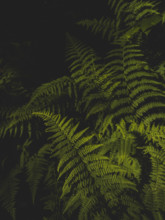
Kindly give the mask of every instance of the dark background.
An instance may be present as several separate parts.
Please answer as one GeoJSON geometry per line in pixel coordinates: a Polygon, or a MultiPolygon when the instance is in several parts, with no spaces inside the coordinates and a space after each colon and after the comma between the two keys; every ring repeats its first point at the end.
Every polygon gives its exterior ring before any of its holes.
{"type": "Polygon", "coordinates": [[[35,81],[38,80],[38,83],[48,81],[66,74],[65,57],[64,53],[65,45],[65,33],[67,32],[83,39],[83,33],[85,36],[85,30],[80,30],[83,28],[75,26],[75,23],[81,19],[99,17],[106,14],[107,9],[105,0],[98,1],[90,0],[91,1],[83,0],[33,0],[26,1],[28,0],[16,1],[5,0],[0,3],[0,26],[1,30],[0,35],[0,44],[1,54],[5,59],[6,63],[8,61],[14,65],[19,66],[26,75],[31,75],[35,81]],[[16,43],[20,43],[22,44],[21,48],[15,44],[16,43]]]}

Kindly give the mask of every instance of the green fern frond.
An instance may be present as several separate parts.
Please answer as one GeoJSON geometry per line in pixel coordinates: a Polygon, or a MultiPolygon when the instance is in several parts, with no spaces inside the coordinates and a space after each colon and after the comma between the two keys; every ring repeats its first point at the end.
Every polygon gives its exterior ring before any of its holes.
{"type": "Polygon", "coordinates": [[[125,206],[127,207],[126,210],[126,211],[123,215],[125,220],[126,219],[132,219],[132,218],[137,220],[144,219],[148,220],[150,219],[145,216],[145,218],[143,218],[143,216],[142,212],[143,208],[141,204],[133,198],[125,193],[119,198],[121,199],[121,203],[125,206]]]}
{"type": "MultiPolygon", "coordinates": [[[[110,184],[113,183],[112,189],[110,188],[111,189],[110,192],[113,188],[114,192],[115,190],[114,194],[117,193],[119,193],[120,194],[123,190],[127,188],[134,191],[138,191],[136,187],[136,184],[133,182],[122,176],[115,174],[110,175],[106,176],[106,175],[96,179],[96,183],[101,186],[101,191],[103,190],[104,193],[105,189],[107,189],[110,184]]],[[[122,168],[120,171],[122,172],[122,168]]]]}
{"type": "MultiPolygon", "coordinates": [[[[92,107],[91,108],[86,115],[86,118],[84,119],[88,119],[90,116],[100,112],[105,111],[108,106],[109,105],[105,104],[97,103],[98,104],[94,104],[96,105],[92,107]]],[[[92,102],[94,100],[92,97],[92,102]]],[[[96,97],[97,93],[96,95],[93,97],[96,97]]],[[[87,102],[86,105],[88,104],[87,102]]]]}
{"type": "Polygon", "coordinates": [[[94,220],[98,220],[102,219],[106,220],[110,220],[112,219],[108,216],[110,215],[107,215],[106,210],[105,212],[104,208],[99,212],[97,211],[94,215],[94,220]]]}
{"type": "Polygon", "coordinates": [[[82,97],[80,96],[78,101],[78,97],[75,106],[78,111],[82,111],[79,109],[83,108],[81,106],[83,103],[83,101],[88,94],[92,90],[98,89],[100,83],[99,80],[99,76],[104,74],[104,69],[101,65],[101,68],[100,65],[96,65],[96,61],[99,59],[96,55],[94,51],[88,47],[87,47],[80,42],[70,36],[67,36],[68,41],[68,45],[66,55],[68,60],[72,60],[72,64],[70,66],[71,71],[72,75],[71,76],[73,79],[76,85],[79,89],[80,91],[84,90],[83,93],[82,97]],[[93,86],[91,88],[91,81],[93,86]],[[73,67],[75,68],[73,70],[72,66],[73,67]]]}
{"type": "Polygon", "coordinates": [[[75,86],[73,84],[73,79],[72,81],[69,77],[63,76],[65,77],[60,78],[49,83],[46,83],[37,88],[33,93],[31,98],[29,102],[26,104],[22,106],[17,108],[16,110],[11,112],[7,119],[8,120],[5,125],[0,128],[0,134],[3,138],[9,131],[10,136],[15,136],[19,134],[19,132],[21,137],[25,131],[27,131],[29,138],[34,132],[34,128],[38,125],[35,125],[35,120],[32,120],[32,112],[34,111],[43,110],[62,113],[62,106],[63,104],[66,112],[67,104],[67,99],[65,100],[66,102],[60,103],[60,98],[62,98],[62,96],[70,96],[70,98],[74,96],[74,99],[77,95],[75,86]]]}
{"type": "Polygon", "coordinates": [[[48,162],[47,161],[45,157],[46,154],[50,154],[50,146],[48,145],[44,145],[38,152],[36,156],[32,156],[26,164],[27,174],[27,181],[29,184],[30,189],[32,194],[32,200],[33,204],[34,204],[38,187],[40,181],[44,175],[44,174],[47,169],[48,162]]]}
{"type": "Polygon", "coordinates": [[[87,30],[89,30],[95,34],[101,33],[103,39],[107,36],[109,41],[111,39],[110,36],[112,36],[113,26],[113,25],[112,21],[108,18],[103,17],[98,20],[98,19],[89,20],[91,19],[85,19],[78,22],[77,23],[77,24],[83,26],[84,28],[85,26],[87,30]]]}
{"type": "Polygon", "coordinates": [[[37,124],[36,120],[32,119],[32,115],[30,110],[29,112],[27,111],[23,109],[25,109],[24,106],[21,108],[20,108],[11,114],[11,116],[4,125],[2,124],[0,128],[0,136],[3,138],[8,135],[10,136],[17,137],[22,137],[24,133],[27,137],[31,138],[33,134],[37,138],[39,138],[41,134],[41,133],[38,129],[38,122],[37,124]],[[16,115],[15,116],[15,117],[12,116],[16,115]],[[19,114],[20,111],[20,116],[19,114]]]}
{"type": "Polygon", "coordinates": [[[117,21],[119,18],[120,20],[121,14],[125,9],[126,7],[127,9],[128,3],[123,1],[124,0],[119,0],[116,5],[115,7],[114,14],[116,14],[117,21]]]}
{"type": "Polygon", "coordinates": [[[32,142],[32,140],[28,139],[26,139],[24,143],[21,145],[17,145],[17,150],[21,151],[20,154],[20,160],[19,164],[20,168],[24,168],[26,163],[29,159],[30,155],[28,149],[28,148],[32,142]]]}
{"type": "MultiPolygon", "coordinates": [[[[103,155],[95,153],[104,145],[100,144],[89,144],[95,134],[84,136],[87,129],[85,129],[76,133],[76,127],[70,124],[70,120],[66,121],[66,118],[61,119],[60,115],[55,115],[47,113],[37,112],[32,114],[40,117],[44,120],[47,127],[47,132],[54,132],[50,139],[52,143],[53,151],[56,152],[60,151],[58,155],[60,160],[57,169],[59,173],[58,181],[61,176],[65,174],[66,178],[63,186],[61,198],[63,198],[68,193],[73,191],[73,184],[76,196],[69,200],[65,210],[66,211],[70,206],[75,207],[75,203],[77,199],[86,196],[95,192],[96,188],[100,187],[102,193],[104,194],[105,186],[107,190],[114,187],[120,193],[123,189],[128,188],[136,190],[136,184],[126,178],[126,176],[131,177],[134,175],[137,179],[139,174],[139,170],[137,161],[130,158],[130,163],[125,162],[125,166],[121,165],[116,165],[112,163],[109,158],[103,155]],[[82,195],[78,194],[78,192],[82,192],[82,195]],[[73,126],[74,131],[71,130],[73,126]]],[[[85,207],[82,206],[82,214],[85,207]]],[[[81,206],[85,200],[83,198],[81,206]]],[[[94,202],[92,206],[96,203],[94,202]]]]}
{"type": "Polygon", "coordinates": [[[79,192],[75,193],[75,195],[71,195],[71,196],[68,201],[66,206],[65,207],[64,211],[63,209],[63,214],[67,212],[68,210],[68,213],[71,208],[72,210],[74,206],[74,210],[80,206],[81,204],[81,197],[82,191],[77,191],[79,192]]]}
{"type": "Polygon", "coordinates": [[[11,170],[9,174],[8,174],[6,178],[1,181],[0,188],[0,200],[2,204],[2,207],[7,210],[13,219],[14,220],[16,220],[16,207],[15,209],[16,201],[16,197],[19,187],[19,180],[17,176],[21,173],[21,171],[19,167],[18,167],[11,169],[11,170]]]}
{"type": "Polygon", "coordinates": [[[72,79],[73,77],[76,82],[76,70],[80,70],[81,68],[82,74],[83,74],[88,72],[88,68],[97,60],[98,60],[98,58],[95,54],[94,50],[86,46],[81,42],[67,34],[66,36],[67,42],[66,60],[68,61],[72,60],[72,64],[69,67],[72,73],[72,79]],[[72,69],[73,68],[75,69],[72,69]]]}
{"type": "Polygon", "coordinates": [[[114,33],[115,39],[116,41],[121,40],[123,43],[132,39],[136,37],[136,41],[140,41],[141,37],[142,39],[141,31],[146,34],[148,34],[153,26],[160,22],[161,21],[161,17],[156,7],[158,3],[149,1],[145,1],[143,2],[138,0],[134,0],[130,2],[121,0],[119,1],[111,0],[107,2],[110,6],[111,11],[113,11],[115,16],[116,22],[116,33],[114,33]]]}
{"type": "Polygon", "coordinates": [[[88,219],[88,215],[91,211],[91,209],[95,206],[98,201],[98,198],[94,195],[93,195],[89,197],[83,197],[82,205],[80,210],[79,213],[79,220],[83,219],[85,219],[83,220],[88,219]]]}
{"type": "Polygon", "coordinates": [[[155,213],[153,212],[157,212],[160,211],[160,210],[164,212],[165,211],[164,202],[164,198],[165,194],[164,189],[158,189],[156,186],[156,189],[154,184],[150,185],[148,185],[146,184],[143,189],[144,193],[145,193],[144,198],[144,203],[146,207],[148,210],[152,210],[153,216],[155,213]]]}
{"type": "Polygon", "coordinates": [[[69,87],[70,87],[72,83],[70,78],[66,76],[59,78],[48,83],[45,83],[39,87],[34,91],[30,100],[27,106],[28,108],[28,106],[36,104],[37,103],[35,102],[40,100],[40,97],[44,96],[49,97],[50,95],[54,95],[54,99],[56,95],[57,96],[59,97],[63,94],[62,93],[66,92],[65,89],[66,88],[67,88],[69,92],[69,87]]]}
{"type": "Polygon", "coordinates": [[[140,19],[145,17],[145,16],[149,14],[150,15],[155,14],[159,14],[155,8],[157,4],[158,4],[160,3],[155,4],[154,2],[148,1],[140,2],[139,4],[139,1],[134,1],[134,3],[129,5],[130,9],[134,11],[133,12],[136,16],[136,20],[140,20],[140,19]]]}
{"type": "MultiPolygon", "coordinates": [[[[140,58],[140,56],[141,52],[136,49],[136,51],[134,51],[133,47],[137,48],[137,46],[135,45],[124,46],[124,64],[125,68],[124,72],[126,75],[126,80],[129,91],[129,95],[132,100],[132,108],[136,109],[135,110],[135,113],[137,117],[142,119],[144,116],[144,122],[146,117],[145,115],[141,115],[142,111],[147,114],[147,112],[152,110],[153,111],[156,107],[159,109],[163,109],[163,103],[161,103],[161,101],[164,96],[160,88],[161,88],[161,83],[157,81],[156,77],[157,76],[152,74],[152,72],[145,70],[144,64],[146,66],[145,62],[140,62],[142,61],[134,57],[134,53],[135,54],[137,58],[138,53],[140,58]],[[143,72],[143,77],[139,81],[138,76],[139,78],[139,71],[142,75],[143,72]],[[132,63],[132,59],[128,62],[131,56],[130,55],[132,55],[133,61],[132,63]],[[152,96],[152,102],[150,98],[150,97],[152,96]],[[137,72],[137,78],[136,76],[135,72],[136,74],[137,72]],[[128,56],[129,55],[129,59],[127,58],[128,56]],[[160,100],[160,102],[157,101],[160,100]]],[[[153,122],[156,118],[157,117],[152,115],[150,112],[152,119],[149,121],[153,122]]],[[[159,118],[158,114],[157,118],[159,118]]]]}
{"type": "MultiPolygon", "coordinates": [[[[96,65],[93,61],[97,59],[91,58],[93,63],[88,63],[91,64],[87,66],[89,67],[88,71],[83,74],[83,68],[81,71],[81,67],[84,61],[80,60],[80,64],[79,68],[76,73],[76,77],[78,77],[75,82],[79,84],[79,87],[81,90],[84,89],[82,96],[82,100],[79,101],[77,105],[78,109],[83,109],[83,111],[87,111],[88,112],[86,118],[87,120],[89,116],[90,116],[97,113],[97,114],[102,111],[106,111],[106,110],[109,106],[109,104],[107,104],[108,99],[110,99],[113,94],[113,90],[117,89],[120,83],[119,81],[113,82],[112,79],[113,70],[112,63],[108,64],[112,66],[110,70],[108,70],[109,66],[108,65],[104,68],[96,65]],[[97,99],[97,104],[92,104],[96,102],[97,99]],[[98,106],[102,106],[99,109],[98,106]]],[[[83,51],[80,46],[78,46],[78,50],[75,50],[75,48],[77,44],[71,38],[70,43],[70,48],[73,48],[74,55],[77,60],[78,53],[79,54],[81,54],[81,50],[83,51]]],[[[115,66],[119,66],[117,62],[115,66]]],[[[116,53],[116,50],[112,52],[116,53]]],[[[121,49],[120,50],[122,53],[121,49]]],[[[70,57],[70,52],[69,55],[70,57]]]]}

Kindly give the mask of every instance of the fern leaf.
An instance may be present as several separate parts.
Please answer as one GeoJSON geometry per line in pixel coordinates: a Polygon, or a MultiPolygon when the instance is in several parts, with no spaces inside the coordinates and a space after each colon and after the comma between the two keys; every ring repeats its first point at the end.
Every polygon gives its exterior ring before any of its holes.
{"type": "Polygon", "coordinates": [[[46,171],[47,161],[43,156],[34,156],[36,157],[31,157],[27,164],[26,163],[27,173],[27,181],[29,184],[30,189],[32,194],[32,200],[33,204],[34,204],[38,187],[40,181],[43,176],[45,171],[46,171]]]}
{"type": "Polygon", "coordinates": [[[16,201],[16,195],[18,191],[19,187],[19,181],[17,175],[20,174],[21,170],[17,167],[12,169],[11,170],[8,176],[1,182],[0,187],[0,198],[2,205],[3,208],[7,210],[13,219],[14,220],[16,220],[16,211],[15,207],[16,201]]]}

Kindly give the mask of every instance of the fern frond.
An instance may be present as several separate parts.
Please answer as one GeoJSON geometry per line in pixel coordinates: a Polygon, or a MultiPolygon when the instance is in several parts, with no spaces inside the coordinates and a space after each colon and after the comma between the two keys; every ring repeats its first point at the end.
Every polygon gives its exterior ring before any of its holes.
{"type": "Polygon", "coordinates": [[[107,220],[111,220],[113,219],[109,217],[111,216],[107,215],[107,214],[104,208],[99,212],[97,211],[94,215],[94,220],[98,220],[102,219],[107,220]]]}
{"type": "MultiPolygon", "coordinates": [[[[57,168],[59,174],[58,181],[61,176],[65,174],[66,178],[63,186],[61,198],[70,192],[73,192],[73,185],[76,196],[73,196],[71,200],[69,200],[65,210],[68,210],[69,206],[76,207],[78,206],[74,204],[78,198],[82,198],[82,216],[83,215],[85,207],[83,207],[84,200],[83,197],[85,196],[91,195],[95,192],[96,188],[100,188],[103,195],[105,194],[106,190],[108,191],[114,187],[119,194],[123,189],[128,188],[136,190],[136,184],[126,178],[126,176],[131,177],[132,173],[137,179],[139,174],[139,170],[137,161],[130,158],[130,163],[125,163],[125,167],[113,164],[108,157],[100,154],[96,154],[99,149],[104,146],[101,144],[89,144],[95,134],[84,136],[87,129],[82,130],[77,133],[76,132],[77,125],[73,127],[74,131],[73,133],[72,128],[73,125],[70,124],[70,120],[66,121],[66,118],[61,119],[60,115],[54,115],[47,113],[37,112],[32,114],[40,117],[44,120],[47,127],[47,132],[55,133],[51,137],[53,151],[59,152],[58,154],[60,161],[57,168]],[[138,171],[134,169],[138,169],[138,171]],[[80,195],[80,191],[82,194],[80,195]]],[[[92,200],[94,203],[91,203],[92,206],[96,204],[94,200],[92,200]]],[[[117,195],[115,191],[114,196],[117,195]]],[[[57,154],[53,156],[57,156],[57,154]]]]}
{"type": "Polygon", "coordinates": [[[48,163],[45,157],[45,155],[50,153],[50,147],[47,143],[47,145],[44,145],[38,152],[36,156],[32,156],[26,164],[27,174],[27,181],[29,184],[30,189],[32,194],[32,200],[33,204],[34,204],[38,187],[40,181],[44,175],[44,174],[47,169],[48,163]]]}
{"type": "Polygon", "coordinates": [[[66,52],[66,60],[68,61],[73,60],[72,64],[69,67],[72,73],[72,79],[73,77],[76,82],[76,70],[80,70],[81,68],[82,74],[83,74],[87,72],[89,67],[94,63],[94,61],[98,60],[98,58],[95,54],[94,50],[93,50],[85,45],[81,42],[67,34],[67,48],[68,48],[66,52]],[[74,69],[71,68],[73,67],[74,69]]]}
{"type": "Polygon", "coordinates": [[[84,197],[82,202],[82,206],[79,213],[79,220],[84,219],[88,219],[88,215],[90,211],[91,213],[91,210],[96,204],[98,202],[98,198],[94,195],[93,195],[89,197],[84,197]]]}
{"type": "Polygon", "coordinates": [[[16,220],[16,207],[15,209],[16,201],[16,197],[19,187],[19,180],[17,176],[21,173],[21,171],[19,167],[18,167],[11,169],[10,173],[7,176],[2,182],[1,180],[0,189],[0,198],[2,205],[3,208],[7,210],[13,219],[14,220],[16,220]]]}
{"type": "Polygon", "coordinates": [[[148,220],[150,219],[146,217],[148,216],[143,217],[143,210],[142,212],[143,208],[142,205],[137,201],[133,198],[125,193],[121,196],[121,203],[128,208],[126,208],[126,212],[123,215],[125,220],[126,219],[130,219],[132,218],[138,220],[143,219],[148,220]]]}
{"type": "Polygon", "coordinates": [[[25,129],[28,133],[29,137],[34,134],[34,129],[36,126],[34,118],[32,121],[32,112],[34,111],[45,110],[54,112],[58,113],[58,112],[62,113],[63,111],[62,106],[63,104],[65,108],[65,112],[68,107],[67,104],[69,103],[67,99],[62,103],[60,99],[61,98],[65,96],[69,96],[73,98],[77,96],[75,87],[73,84],[73,79],[72,81],[69,77],[63,76],[65,77],[60,78],[49,83],[46,83],[37,88],[33,93],[31,98],[29,102],[26,104],[22,106],[17,108],[16,110],[11,112],[7,119],[8,120],[3,128],[3,125],[0,129],[0,135],[4,137],[8,132],[12,136],[17,136],[20,132],[20,137],[24,132],[25,134],[25,129]]]}
{"type": "Polygon", "coordinates": [[[142,2],[142,0],[139,4],[139,1],[136,0],[136,1],[131,2],[130,6],[129,4],[129,9],[133,11],[132,12],[136,15],[136,20],[140,20],[140,19],[145,17],[145,16],[149,14],[150,15],[155,14],[159,14],[155,8],[157,4],[160,4],[158,3],[156,4],[155,2],[147,1],[142,2]]]}
{"type": "Polygon", "coordinates": [[[98,20],[98,19],[89,20],[91,19],[85,19],[78,22],[76,23],[81,26],[86,27],[87,30],[89,30],[95,34],[101,33],[102,34],[102,38],[108,37],[108,40],[110,40],[113,32],[113,22],[108,18],[103,17],[98,20]]]}
{"type": "Polygon", "coordinates": [[[141,37],[142,39],[141,31],[147,35],[150,31],[152,26],[153,26],[161,21],[161,17],[160,14],[156,8],[157,4],[156,2],[146,1],[143,2],[138,0],[134,0],[130,2],[121,0],[119,1],[109,0],[108,3],[110,6],[111,11],[114,12],[115,17],[116,21],[116,33],[114,33],[115,39],[115,41],[121,40],[122,44],[125,42],[132,40],[133,38],[140,42],[141,37]]]}
{"type": "Polygon", "coordinates": [[[79,192],[75,193],[75,195],[71,195],[71,196],[68,201],[66,207],[65,205],[65,210],[64,208],[63,213],[65,213],[71,209],[73,209],[74,206],[74,209],[78,208],[81,204],[81,197],[82,191],[77,191],[79,192]]]}
{"type": "Polygon", "coordinates": [[[67,88],[68,90],[67,92],[69,92],[70,85],[71,87],[72,82],[70,78],[66,76],[63,77],[59,78],[48,83],[45,83],[39,87],[34,91],[30,100],[27,106],[28,108],[28,106],[36,104],[36,102],[40,100],[40,97],[44,96],[48,97],[53,94],[55,99],[55,96],[60,97],[66,90],[63,89],[67,88]]]}

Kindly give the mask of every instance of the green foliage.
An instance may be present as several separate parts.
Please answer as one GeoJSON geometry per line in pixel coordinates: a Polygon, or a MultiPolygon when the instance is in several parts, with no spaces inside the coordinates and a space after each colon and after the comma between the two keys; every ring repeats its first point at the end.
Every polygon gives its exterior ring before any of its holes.
{"type": "Polygon", "coordinates": [[[103,17],[99,20],[95,19],[91,20],[87,19],[80,21],[76,24],[84,26],[88,29],[91,29],[92,32],[96,34],[100,32],[103,38],[107,38],[109,42],[111,40],[115,41],[129,41],[135,38],[136,42],[142,38],[142,33],[148,35],[151,30],[153,26],[164,20],[164,16],[159,13],[156,7],[159,3],[148,1],[141,1],[137,0],[129,1],[122,0],[118,1],[112,0],[108,0],[108,4],[110,8],[110,18],[103,17]]]}
{"type": "MultiPolygon", "coordinates": [[[[101,33],[103,38],[107,39],[110,45],[106,57],[100,58],[93,49],[69,34],[66,35],[66,59],[68,63],[70,76],[65,76],[41,85],[28,95],[28,101],[11,108],[5,105],[1,106],[0,113],[1,122],[0,129],[0,135],[3,140],[14,138],[21,141],[17,143],[18,159],[15,163],[15,168],[9,166],[10,171],[5,175],[5,164],[8,157],[2,156],[1,168],[0,200],[3,208],[9,212],[13,219],[16,219],[17,193],[22,190],[21,180],[28,185],[34,207],[38,201],[42,203],[42,207],[44,211],[43,220],[73,218],[74,212],[78,213],[76,218],[80,220],[89,219],[162,219],[165,212],[164,200],[165,190],[165,180],[164,176],[165,170],[165,136],[164,73],[161,65],[157,71],[153,71],[145,60],[141,46],[144,34],[148,34],[154,26],[165,19],[158,11],[156,2],[134,0],[130,2],[122,0],[109,0],[108,4],[112,15],[108,18],[79,20],[78,25],[84,26],[95,34],[101,33]],[[46,139],[42,143],[42,137],[46,139]]],[[[10,71],[0,77],[0,88],[3,92],[9,83],[14,79],[10,71]]]]}
{"type": "Polygon", "coordinates": [[[11,169],[10,173],[1,181],[0,188],[0,200],[2,204],[2,207],[6,209],[10,214],[12,216],[13,220],[16,220],[16,213],[15,206],[16,200],[15,200],[17,192],[18,192],[19,186],[19,180],[18,175],[21,171],[19,167],[14,167],[16,168],[11,169]]]}
{"type": "Polygon", "coordinates": [[[65,181],[62,190],[61,200],[66,194],[71,192],[74,196],[70,198],[64,210],[64,213],[70,209],[74,210],[75,206],[77,209],[77,202],[81,201],[78,203],[81,207],[79,215],[79,219],[86,219],[90,210],[95,208],[93,207],[99,202],[96,196],[94,196],[99,190],[104,199],[110,203],[109,205],[112,209],[116,204],[116,202],[108,201],[114,197],[114,201],[118,200],[117,197],[125,188],[136,190],[136,186],[134,182],[130,180],[133,175],[139,182],[140,172],[140,167],[137,160],[129,156],[128,145],[128,142],[122,141],[124,145],[127,144],[125,147],[121,145],[116,158],[107,157],[99,153],[96,152],[105,145],[101,144],[93,145],[89,144],[90,140],[94,137],[94,134],[85,136],[86,129],[76,132],[77,126],[71,126],[71,120],[66,121],[66,118],[61,119],[60,115],[54,115],[42,112],[37,112],[33,114],[40,117],[44,120],[47,127],[46,132],[54,133],[49,138],[51,141],[52,157],[59,156],[59,163],[57,167],[59,174],[58,179],[65,174],[65,181]],[[116,190],[113,195],[113,189],[117,189],[116,190]]]}

